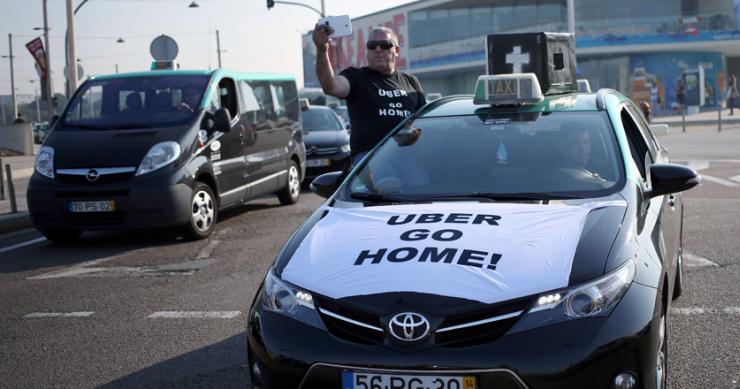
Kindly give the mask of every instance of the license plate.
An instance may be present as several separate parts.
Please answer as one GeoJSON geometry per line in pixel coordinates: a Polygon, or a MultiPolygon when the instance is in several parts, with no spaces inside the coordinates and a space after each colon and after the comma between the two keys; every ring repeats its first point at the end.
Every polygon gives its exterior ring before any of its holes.
{"type": "Polygon", "coordinates": [[[111,200],[104,201],[69,201],[69,211],[74,213],[83,212],[111,212],[115,211],[115,201],[111,200]]]}
{"type": "Polygon", "coordinates": [[[307,160],[306,161],[306,166],[308,167],[312,167],[329,166],[330,164],[330,160],[328,159],[309,159],[307,160]]]}
{"type": "Polygon", "coordinates": [[[364,372],[344,371],[342,375],[342,389],[477,389],[477,383],[474,376],[446,376],[424,375],[388,374],[380,374],[364,372]]]}

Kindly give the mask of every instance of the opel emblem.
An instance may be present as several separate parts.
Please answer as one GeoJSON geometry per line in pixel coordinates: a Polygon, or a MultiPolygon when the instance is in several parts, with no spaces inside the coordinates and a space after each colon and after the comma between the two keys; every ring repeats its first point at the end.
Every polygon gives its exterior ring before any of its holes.
{"type": "Polygon", "coordinates": [[[411,312],[403,312],[392,317],[388,325],[390,334],[397,339],[406,342],[414,342],[423,339],[430,331],[430,323],[425,317],[419,314],[411,312]]]}
{"type": "Polygon", "coordinates": [[[97,180],[99,178],[99,174],[97,170],[95,169],[91,169],[87,172],[86,177],[89,182],[93,182],[97,180]]]}

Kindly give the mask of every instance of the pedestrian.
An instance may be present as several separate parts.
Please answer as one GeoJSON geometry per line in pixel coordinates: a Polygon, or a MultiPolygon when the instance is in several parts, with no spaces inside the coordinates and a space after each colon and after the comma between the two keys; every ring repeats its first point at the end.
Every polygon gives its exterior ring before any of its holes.
{"type": "Polygon", "coordinates": [[[730,109],[730,115],[734,115],[734,109],[737,97],[739,97],[736,76],[734,75],[730,75],[728,88],[726,92],[726,98],[728,102],[728,105],[730,109]]]}
{"type": "Polygon", "coordinates": [[[679,113],[684,113],[685,95],[686,94],[685,85],[683,79],[679,79],[676,94],[676,99],[679,107],[678,108],[679,113]]]}
{"type": "Polygon", "coordinates": [[[639,103],[639,107],[643,113],[644,116],[647,122],[650,123],[652,122],[652,109],[651,104],[644,100],[640,100],[639,103]]]}
{"type": "Polygon", "coordinates": [[[21,113],[19,111],[16,118],[17,119],[14,119],[13,123],[24,123],[26,122],[23,118],[21,113]]]}
{"type": "Polygon", "coordinates": [[[324,93],[346,100],[351,126],[350,144],[353,164],[357,164],[371,149],[402,121],[427,103],[419,81],[412,75],[397,70],[396,64],[400,51],[397,35],[392,29],[385,27],[376,27],[370,33],[366,44],[368,65],[360,68],[351,66],[343,70],[339,75],[335,75],[329,58],[330,34],[333,32],[329,26],[317,24],[311,36],[317,49],[316,74],[324,93]]]}

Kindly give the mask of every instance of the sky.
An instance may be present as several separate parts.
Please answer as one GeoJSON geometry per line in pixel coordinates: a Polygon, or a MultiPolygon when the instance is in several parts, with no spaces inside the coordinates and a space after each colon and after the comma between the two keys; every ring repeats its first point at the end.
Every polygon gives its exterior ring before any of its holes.
{"type": "MultiPolygon", "coordinates": [[[[223,68],[240,71],[292,73],[296,76],[299,87],[303,85],[301,35],[314,27],[319,15],[307,8],[292,5],[278,4],[268,11],[265,0],[196,0],[197,8],[188,7],[192,0],[88,0],[75,16],[76,53],[85,75],[114,73],[117,65],[120,72],[148,70],[152,60],[148,49],[152,40],[162,34],[170,35],[179,45],[179,54],[176,59],[183,69],[205,69],[218,67],[215,30],[219,30],[223,68]],[[124,43],[116,43],[120,37],[124,43]]],[[[38,79],[34,66],[34,61],[25,44],[44,32],[32,30],[43,25],[43,0],[0,0],[0,54],[9,55],[8,34],[12,34],[16,93],[33,95],[38,83],[29,81],[38,79]]],[[[51,61],[54,92],[63,93],[64,37],[66,26],[66,0],[48,0],[48,8],[51,61]]],[[[347,15],[354,18],[408,3],[415,0],[324,0],[326,15],[347,15]]],[[[0,95],[10,95],[10,64],[8,58],[1,58],[0,63],[0,95]]],[[[291,0],[320,10],[321,0],[291,0]]],[[[78,6],[84,0],[73,0],[74,6],[78,6]]]]}

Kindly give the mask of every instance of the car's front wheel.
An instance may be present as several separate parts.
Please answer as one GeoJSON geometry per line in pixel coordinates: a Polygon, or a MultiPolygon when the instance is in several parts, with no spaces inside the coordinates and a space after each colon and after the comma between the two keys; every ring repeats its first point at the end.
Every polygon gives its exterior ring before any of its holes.
{"type": "Polygon", "coordinates": [[[218,210],[217,205],[213,191],[207,184],[197,181],[193,188],[190,205],[189,213],[190,215],[189,220],[184,229],[184,235],[187,240],[197,240],[207,238],[212,232],[216,223],[218,210]]]}
{"type": "Polygon", "coordinates": [[[667,325],[665,309],[662,309],[659,321],[660,328],[659,329],[659,338],[658,349],[656,354],[655,369],[655,389],[665,389],[667,385],[667,355],[668,351],[667,346],[667,340],[668,336],[667,331],[667,325]]]}
{"type": "Polygon", "coordinates": [[[288,170],[288,180],[286,186],[277,193],[277,197],[282,205],[290,205],[294,204],[298,201],[300,194],[300,174],[296,162],[291,160],[289,169],[288,170]]]}

